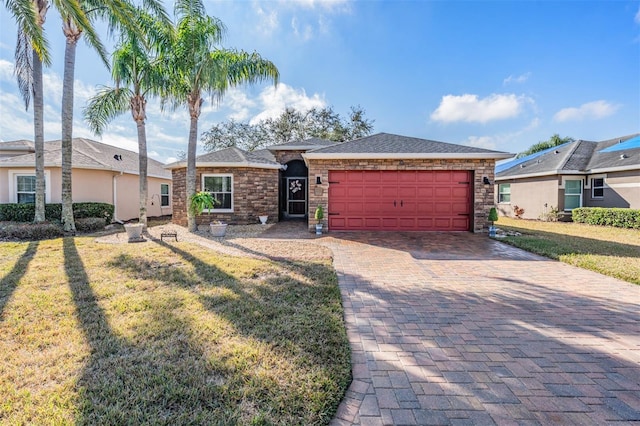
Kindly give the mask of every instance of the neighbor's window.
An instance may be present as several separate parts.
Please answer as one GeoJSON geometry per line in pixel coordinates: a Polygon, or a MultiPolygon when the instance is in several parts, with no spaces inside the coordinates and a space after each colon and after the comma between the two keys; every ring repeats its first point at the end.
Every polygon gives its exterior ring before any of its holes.
{"type": "Polygon", "coordinates": [[[169,192],[169,184],[161,184],[161,202],[160,207],[165,207],[169,206],[170,201],[169,192]]]}
{"type": "Polygon", "coordinates": [[[498,202],[501,203],[510,203],[511,190],[510,189],[510,184],[499,184],[498,197],[498,202]]]}
{"type": "Polygon", "coordinates": [[[566,180],[565,183],[564,210],[569,211],[582,206],[582,180],[566,180]]]}
{"type": "Polygon", "coordinates": [[[204,191],[211,193],[218,202],[214,208],[214,210],[221,211],[227,211],[229,212],[233,211],[233,182],[232,175],[228,174],[218,174],[214,175],[203,175],[202,182],[202,187],[204,191]]]}
{"type": "Polygon", "coordinates": [[[16,175],[16,195],[17,203],[35,203],[36,183],[36,177],[32,175],[16,175]]]}
{"type": "Polygon", "coordinates": [[[592,192],[592,198],[603,198],[604,194],[604,178],[594,178],[591,180],[592,192]]]}

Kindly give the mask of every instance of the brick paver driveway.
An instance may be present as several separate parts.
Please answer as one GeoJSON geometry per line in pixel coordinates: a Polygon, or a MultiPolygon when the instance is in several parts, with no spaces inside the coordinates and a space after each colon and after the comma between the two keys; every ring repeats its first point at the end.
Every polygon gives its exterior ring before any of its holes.
{"type": "Polygon", "coordinates": [[[491,240],[487,236],[467,233],[334,233],[319,240],[333,249],[344,305],[348,334],[352,349],[353,381],[338,411],[334,424],[594,424],[629,423],[640,420],[640,287],[533,255],[491,240]]]}

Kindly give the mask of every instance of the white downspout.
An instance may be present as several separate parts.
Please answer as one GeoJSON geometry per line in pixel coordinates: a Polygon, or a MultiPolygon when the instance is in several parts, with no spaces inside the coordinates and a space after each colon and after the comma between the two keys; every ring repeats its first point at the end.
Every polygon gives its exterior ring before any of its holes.
{"type": "Polygon", "coordinates": [[[117,178],[118,176],[123,174],[122,170],[119,175],[117,174],[113,175],[113,198],[114,212],[114,216],[113,221],[119,223],[119,224],[123,224],[123,223],[119,218],[118,220],[117,203],[117,178]]]}

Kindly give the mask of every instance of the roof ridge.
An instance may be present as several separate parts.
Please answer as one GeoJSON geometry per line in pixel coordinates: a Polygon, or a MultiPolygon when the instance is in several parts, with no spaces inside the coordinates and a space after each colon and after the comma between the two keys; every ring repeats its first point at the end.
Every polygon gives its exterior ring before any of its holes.
{"type": "Polygon", "coordinates": [[[587,141],[582,140],[578,140],[568,143],[573,145],[572,149],[567,150],[567,152],[562,159],[559,165],[558,170],[563,170],[564,168],[568,163],[573,155],[576,151],[580,145],[580,144],[584,142],[589,142],[587,141]]]}
{"type": "MultiPolygon", "coordinates": [[[[98,159],[94,156],[90,154],[89,154],[81,149],[76,144],[75,146],[76,150],[82,154],[90,158],[100,164],[106,167],[112,168],[112,166],[98,159]]],[[[85,145],[89,145],[93,142],[100,143],[100,142],[78,137],[78,138],[72,138],[72,142],[74,139],[77,141],[81,141],[85,143],[85,145]]],[[[74,146],[73,142],[72,144],[72,151],[74,147],[74,146]]]]}

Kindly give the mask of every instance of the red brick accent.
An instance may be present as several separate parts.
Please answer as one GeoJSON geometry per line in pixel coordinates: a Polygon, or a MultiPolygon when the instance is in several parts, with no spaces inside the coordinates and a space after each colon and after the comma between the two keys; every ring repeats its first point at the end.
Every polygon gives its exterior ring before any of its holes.
{"type": "MultiPolygon", "coordinates": [[[[214,220],[218,220],[231,224],[250,224],[259,222],[258,215],[269,215],[269,222],[278,221],[278,189],[279,171],[272,169],[222,167],[224,168],[197,168],[196,175],[196,191],[201,190],[202,174],[233,174],[233,196],[234,212],[209,214],[204,213],[196,218],[197,224],[206,224],[214,220]]],[[[183,226],[187,225],[186,178],[186,168],[172,170],[173,188],[173,222],[183,226]]]]}
{"type": "Polygon", "coordinates": [[[472,231],[477,232],[482,232],[488,229],[489,224],[487,219],[490,208],[494,206],[494,185],[483,184],[483,177],[486,177],[493,183],[494,177],[495,160],[489,159],[467,160],[446,159],[426,160],[390,160],[324,160],[312,159],[308,161],[309,175],[309,230],[315,229],[314,213],[317,206],[322,205],[325,210],[324,227],[328,229],[327,213],[328,209],[328,191],[329,185],[328,170],[468,170],[473,171],[473,198],[474,214],[472,220],[472,231]],[[317,175],[321,176],[322,185],[315,184],[317,175]]]}

